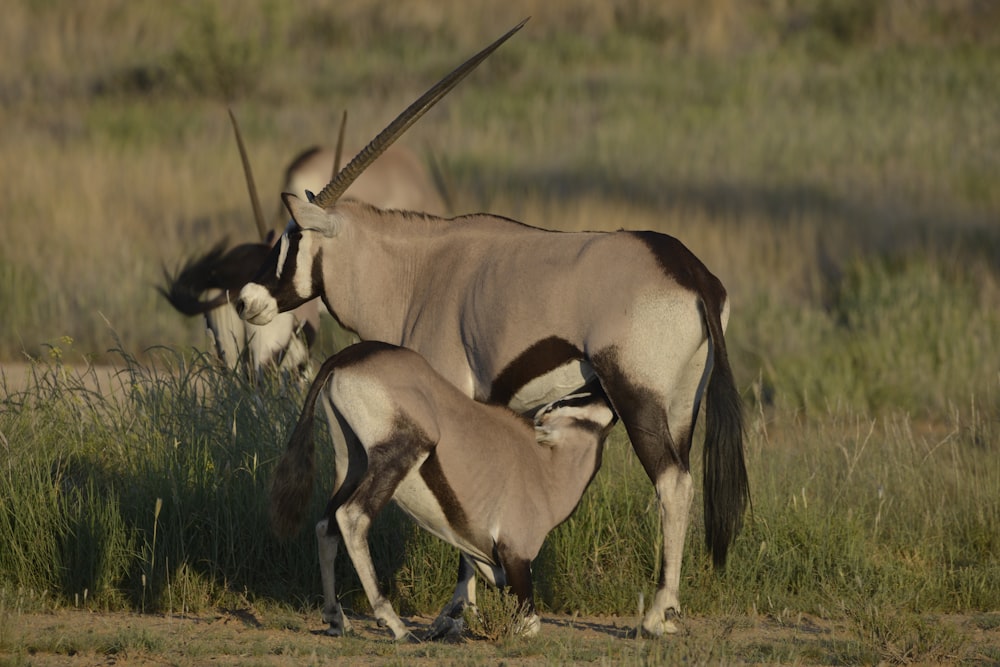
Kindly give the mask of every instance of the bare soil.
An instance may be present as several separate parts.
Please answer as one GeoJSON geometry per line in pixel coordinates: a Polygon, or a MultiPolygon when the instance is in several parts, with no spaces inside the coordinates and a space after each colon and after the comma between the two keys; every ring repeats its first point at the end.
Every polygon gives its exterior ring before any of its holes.
{"type": "MultiPolygon", "coordinates": [[[[327,637],[316,614],[221,609],[197,615],[113,613],[67,610],[45,613],[0,613],[0,664],[61,665],[269,665],[336,664],[367,665],[395,664],[416,665],[458,664],[523,665],[550,664],[734,664],[855,664],[864,654],[858,647],[861,639],[846,623],[801,615],[786,620],[774,617],[684,618],[680,634],[659,639],[636,639],[630,635],[635,619],[545,615],[540,636],[495,642],[466,638],[447,643],[397,643],[370,618],[352,618],[355,634],[345,638],[327,637]]],[[[895,662],[996,664],[1000,657],[1000,627],[971,615],[935,618],[961,638],[946,652],[894,656],[891,642],[885,646],[879,662],[895,662]]],[[[417,632],[429,624],[430,618],[409,618],[417,632]]]]}

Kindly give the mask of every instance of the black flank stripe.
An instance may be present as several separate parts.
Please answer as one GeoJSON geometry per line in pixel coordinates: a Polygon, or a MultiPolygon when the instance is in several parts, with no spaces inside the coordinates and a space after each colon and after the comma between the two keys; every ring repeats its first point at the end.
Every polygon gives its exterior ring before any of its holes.
{"type": "Polygon", "coordinates": [[[519,389],[535,378],[559,367],[571,360],[584,358],[583,352],[571,343],[559,337],[550,337],[537,342],[524,351],[502,370],[493,382],[488,402],[507,406],[519,389]]]}
{"type": "Polygon", "coordinates": [[[453,490],[445,477],[438,457],[435,451],[432,451],[429,457],[425,460],[420,469],[420,475],[439,503],[451,528],[461,535],[468,536],[469,521],[453,490]]]}

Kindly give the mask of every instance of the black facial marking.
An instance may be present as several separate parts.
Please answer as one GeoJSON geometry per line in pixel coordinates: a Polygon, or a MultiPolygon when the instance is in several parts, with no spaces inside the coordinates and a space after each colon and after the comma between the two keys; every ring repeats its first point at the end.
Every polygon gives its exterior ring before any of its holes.
{"type": "Polygon", "coordinates": [[[311,292],[305,299],[297,294],[294,278],[298,270],[298,258],[300,241],[303,233],[296,225],[289,228],[282,240],[271,248],[264,262],[256,273],[253,281],[268,290],[277,302],[279,311],[286,312],[299,306],[317,296],[317,275],[321,280],[320,253],[315,254],[311,268],[311,292]],[[287,242],[287,250],[280,278],[277,274],[282,242],[287,242]]]}
{"type": "Polygon", "coordinates": [[[205,254],[187,261],[175,277],[165,273],[166,285],[158,289],[178,311],[186,315],[201,314],[230,302],[244,285],[251,280],[267,257],[270,248],[262,244],[242,244],[225,252],[226,241],[222,241],[205,254]],[[202,295],[208,289],[219,289],[231,292],[210,301],[202,301],[202,295]]]}
{"type": "Polygon", "coordinates": [[[493,382],[487,402],[496,404],[505,405],[511,401],[517,391],[533,379],[555,369],[572,360],[585,358],[583,352],[571,343],[559,337],[552,337],[540,340],[525,350],[501,371],[493,382]]]}

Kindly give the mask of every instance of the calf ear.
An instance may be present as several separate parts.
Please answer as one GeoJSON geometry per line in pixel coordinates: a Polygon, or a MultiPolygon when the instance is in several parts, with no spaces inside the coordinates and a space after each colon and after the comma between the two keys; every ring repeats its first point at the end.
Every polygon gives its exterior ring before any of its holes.
{"type": "Polygon", "coordinates": [[[339,227],[337,215],[327,211],[313,203],[304,201],[291,193],[284,193],[282,197],[285,205],[295,222],[304,230],[317,231],[328,237],[336,236],[339,227]]]}
{"type": "Polygon", "coordinates": [[[535,424],[535,430],[536,442],[541,445],[546,446],[552,446],[555,444],[552,440],[553,430],[547,426],[543,426],[539,424],[535,424]]]}

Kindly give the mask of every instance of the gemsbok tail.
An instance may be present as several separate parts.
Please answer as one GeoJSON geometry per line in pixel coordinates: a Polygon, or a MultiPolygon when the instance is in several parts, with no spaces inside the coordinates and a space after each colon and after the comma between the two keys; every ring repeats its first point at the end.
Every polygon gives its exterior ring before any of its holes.
{"type": "Polygon", "coordinates": [[[286,450],[279,462],[272,481],[270,497],[270,517],[272,529],[279,537],[291,537],[298,529],[312,495],[315,475],[315,452],[314,429],[316,402],[335,366],[336,357],[331,357],[322,365],[307,394],[303,408],[286,450]]]}
{"type": "Polygon", "coordinates": [[[719,309],[713,312],[703,303],[703,312],[710,339],[708,362],[711,366],[706,398],[706,433],[704,450],[703,479],[704,513],[706,546],[712,555],[714,567],[724,569],[729,547],[742,527],[743,516],[750,499],[749,486],[744,457],[743,439],[744,431],[742,404],[728,359],[719,309]]]}
{"type": "Polygon", "coordinates": [[[226,303],[228,296],[224,294],[209,301],[202,301],[201,297],[206,290],[217,286],[213,276],[214,267],[220,260],[224,254],[227,243],[225,239],[202,256],[188,260],[176,275],[172,275],[164,268],[164,277],[165,285],[156,288],[176,310],[187,316],[203,314],[226,303]]]}

